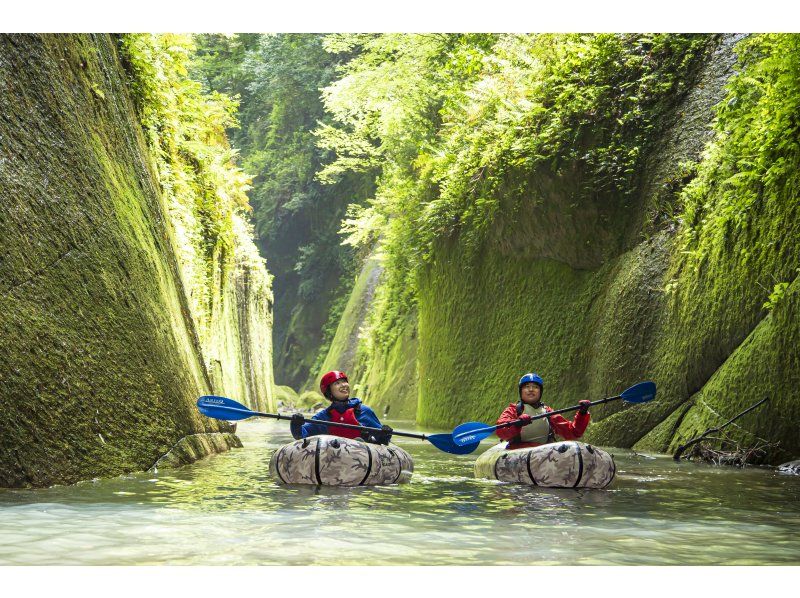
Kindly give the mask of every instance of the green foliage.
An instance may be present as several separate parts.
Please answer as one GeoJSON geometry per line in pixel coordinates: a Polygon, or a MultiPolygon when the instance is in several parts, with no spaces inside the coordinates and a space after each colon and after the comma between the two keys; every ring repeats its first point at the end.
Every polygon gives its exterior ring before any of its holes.
{"type": "Polygon", "coordinates": [[[646,351],[653,356],[653,379],[663,380],[661,401],[624,419],[611,418],[594,429],[595,440],[619,442],[622,436],[629,442],[659,421],[666,420],[636,445],[661,451],[723,421],[754,402],[757,397],[770,396],[774,401],[771,413],[741,423],[741,441],[750,442],[754,435],[780,441],[782,446],[771,452],[769,459],[788,458],[797,451],[797,436],[790,423],[797,420],[797,339],[796,294],[800,257],[800,220],[798,206],[800,153],[797,116],[800,103],[798,35],[751,35],[735,47],[739,62],[726,87],[726,95],[716,107],[715,134],[696,170],[698,175],[682,192],[681,226],[671,248],[666,277],[668,294],[659,310],[660,331],[646,351]]]}
{"type": "MultiPolygon", "coordinates": [[[[244,68],[244,62],[249,52],[259,44],[260,34],[213,34],[197,34],[193,36],[195,48],[188,67],[192,79],[201,82],[206,92],[220,92],[238,100],[247,93],[246,87],[249,83],[249,77],[244,68]]],[[[228,132],[241,139],[240,128],[228,132]]],[[[246,108],[240,104],[240,110],[246,108]]]]}
{"type": "MultiPolygon", "coordinates": [[[[755,215],[771,202],[795,202],[800,185],[800,121],[796,118],[800,110],[800,35],[769,34],[753,36],[739,44],[739,73],[729,81],[727,98],[717,108],[716,139],[709,147],[697,176],[685,189],[682,196],[685,206],[681,234],[682,266],[697,269],[713,253],[726,250],[736,238],[748,233],[755,215]]],[[[740,250],[741,264],[746,265],[753,258],[746,243],[740,250]]]]}
{"type": "Polygon", "coordinates": [[[199,50],[191,68],[208,88],[236,94],[240,99],[241,128],[231,132],[234,145],[241,150],[245,169],[256,174],[250,196],[259,243],[275,277],[273,285],[276,297],[274,338],[277,372],[281,381],[299,388],[305,380],[318,352],[322,330],[324,346],[333,335],[324,331],[326,314],[345,298],[350,287],[347,283],[355,276],[355,252],[351,247],[341,246],[337,231],[349,203],[358,204],[371,192],[375,172],[342,176],[335,184],[324,185],[314,177],[321,168],[327,151],[318,147],[314,130],[328,122],[320,97],[320,89],[333,82],[340,56],[324,50],[321,36],[312,34],[281,34],[277,35],[196,35],[199,50]]]}
{"type": "Polygon", "coordinates": [[[767,301],[761,306],[766,310],[770,311],[782,300],[785,295],[790,283],[786,282],[782,282],[775,285],[767,301]]]}
{"type": "Polygon", "coordinates": [[[178,250],[189,279],[191,301],[201,327],[201,338],[211,310],[215,259],[220,258],[224,270],[232,266],[236,239],[234,215],[250,212],[247,193],[251,178],[235,165],[236,153],[227,143],[226,128],[236,126],[236,101],[224,94],[214,91],[205,93],[199,83],[189,78],[188,66],[194,46],[189,36],[168,34],[128,34],[121,38],[122,55],[131,79],[130,83],[148,144],[152,153],[163,196],[172,216],[178,250]]]}
{"type": "Polygon", "coordinates": [[[526,182],[534,174],[544,172],[553,178],[580,181],[567,200],[576,205],[603,198],[620,204],[637,190],[645,148],[663,124],[659,120],[681,95],[692,72],[709,45],[708,35],[417,35],[393,34],[389,35],[339,35],[326,37],[327,48],[357,52],[340,70],[338,79],[322,91],[325,105],[334,122],[317,129],[320,145],[336,154],[319,172],[320,180],[329,181],[345,173],[380,169],[376,194],[365,206],[352,207],[342,228],[350,244],[363,246],[380,239],[388,257],[385,281],[378,294],[372,329],[377,343],[387,347],[399,332],[397,325],[415,306],[419,266],[434,261],[436,241],[457,235],[474,252],[503,219],[511,219],[521,203],[536,195],[526,182]]]}
{"type": "Polygon", "coordinates": [[[582,178],[574,201],[605,192],[624,196],[635,191],[637,170],[644,147],[656,128],[655,119],[682,89],[687,73],[707,43],[704,36],[626,36],[608,34],[600,35],[571,35],[505,36],[497,45],[478,83],[473,87],[470,101],[450,107],[444,121],[451,126],[445,138],[445,149],[434,170],[442,188],[440,200],[430,214],[436,227],[431,231],[438,235],[460,228],[477,243],[496,217],[503,191],[519,196],[524,190],[508,186],[509,179],[543,168],[559,177],[578,169],[582,178]],[[442,216],[436,212],[445,214],[453,224],[441,230],[442,216]]]}
{"type": "Polygon", "coordinates": [[[488,47],[477,44],[452,74],[446,65],[446,43],[423,53],[412,37],[336,36],[337,48],[361,49],[328,96],[337,116],[336,128],[355,139],[341,154],[359,164],[374,157],[350,154],[348,149],[368,141],[381,168],[375,197],[364,207],[351,209],[344,227],[354,244],[381,243],[387,271],[373,303],[371,330],[360,346],[354,375],[372,403],[387,402],[418,380],[418,421],[447,427],[468,419],[490,421],[515,397],[517,376],[533,367],[545,375],[550,405],[561,406],[613,394],[641,379],[654,379],[660,387],[658,401],[628,409],[618,403],[595,409],[587,442],[667,450],[677,431],[720,423],[719,414],[734,414],[752,402],[753,394],[774,396],[781,409],[743,423],[743,435],[781,440],[783,451],[797,452],[797,384],[797,268],[800,264],[798,203],[797,36],[756,36],[736,47],[743,61],[720,108],[714,144],[698,166],[695,159],[713,118],[708,107],[718,101],[732,62],[728,42],[717,45],[713,36],[501,36],[488,47]],[[589,237],[607,230],[626,237],[595,263],[575,265],[585,230],[560,224],[589,218],[589,237]],[[647,206],[667,188],[671,222],[683,222],[677,236],[672,226],[648,235],[647,206]],[[413,78],[414,84],[379,80],[372,70],[413,78]],[[415,150],[407,152],[402,137],[412,129],[419,139],[415,150]],[[404,95],[427,85],[425,105],[404,95]],[[369,87],[368,100],[347,90],[369,87]],[[697,397],[714,410],[688,404],[697,397]],[[419,340],[411,339],[417,312],[419,340]],[[675,160],[671,168],[657,168],[665,160],[675,160]],[[675,201],[682,188],[695,177],[695,182],[675,201]]]}

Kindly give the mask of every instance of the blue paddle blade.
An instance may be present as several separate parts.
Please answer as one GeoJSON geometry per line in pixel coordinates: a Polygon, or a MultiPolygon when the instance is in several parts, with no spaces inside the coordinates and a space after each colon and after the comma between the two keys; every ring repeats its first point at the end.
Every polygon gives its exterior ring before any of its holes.
{"type": "Polygon", "coordinates": [[[200,412],[204,415],[211,418],[230,421],[234,421],[246,419],[256,414],[243,405],[231,399],[224,397],[210,395],[200,397],[197,402],[197,406],[200,412]]]}
{"type": "Polygon", "coordinates": [[[451,454],[468,454],[473,452],[477,447],[479,443],[477,442],[471,444],[459,445],[453,442],[453,437],[449,434],[434,434],[432,435],[427,435],[426,439],[438,449],[451,454]]]}
{"type": "Polygon", "coordinates": [[[468,422],[458,426],[453,430],[452,437],[456,445],[462,446],[477,443],[491,435],[495,431],[496,427],[492,427],[480,422],[468,422]]]}
{"type": "Polygon", "coordinates": [[[638,383],[622,392],[621,397],[625,402],[632,403],[642,403],[650,401],[654,399],[656,394],[656,386],[654,382],[650,381],[638,383]]]}

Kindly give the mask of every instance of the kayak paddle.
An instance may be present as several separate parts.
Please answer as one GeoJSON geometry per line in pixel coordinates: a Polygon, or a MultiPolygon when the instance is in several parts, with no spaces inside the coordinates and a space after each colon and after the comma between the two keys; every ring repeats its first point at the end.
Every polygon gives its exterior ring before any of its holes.
{"type": "MultiPolygon", "coordinates": [[[[265,417],[291,421],[292,417],[283,415],[252,411],[244,405],[226,397],[209,395],[200,397],[197,402],[197,407],[203,415],[216,419],[231,421],[243,420],[252,417],[265,417]]],[[[463,442],[459,444],[455,443],[451,434],[434,434],[428,435],[396,431],[392,430],[392,435],[426,440],[442,451],[454,454],[469,454],[477,448],[479,442],[463,442]]],[[[303,418],[304,423],[309,422],[316,425],[341,427],[379,433],[385,432],[378,428],[327,421],[303,418]]]]}
{"type": "MultiPolygon", "coordinates": [[[[477,443],[490,436],[495,430],[512,426],[517,424],[522,420],[518,419],[513,421],[489,427],[480,422],[469,422],[462,424],[454,429],[452,435],[453,440],[456,445],[477,443]]],[[[648,402],[654,399],[656,394],[656,384],[651,381],[637,383],[624,391],[619,395],[591,402],[588,406],[593,406],[621,399],[625,402],[635,404],[648,402]]],[[[579,409],[581,405],[576,405],[571,407],[563,408],[533,417],[522,425],[536,420],[579,409]]]]}

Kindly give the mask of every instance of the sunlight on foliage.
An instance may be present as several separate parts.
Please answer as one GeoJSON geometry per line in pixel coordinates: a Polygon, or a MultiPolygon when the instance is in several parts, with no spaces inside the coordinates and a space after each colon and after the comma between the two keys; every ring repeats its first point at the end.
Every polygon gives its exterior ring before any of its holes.
{"type": "MultiPolygon", "coordinates": [[[[260,247],[269,260],[276,298],[274,338],[279,382],[302,388],[319,348],[333,337],[324,330],[320,340],[321,313],[336,315],[337,302],[348,295],[358,269],[353,247],[341,244],[337,233],[349,204],[360,204],[374,192],[374,179],[379,166],[369,143],[353,138],[359,143],[348,150],[355,158],[347,163],[347,167],[322,183],[316,175],[333,154],[319,145],[315,129],[324,129],[333,122],[324,110],[319,91],[337,79],[337,67],[351,57],[348,48],[325,50],[323,36],[316,34],[200,34],[193,36],[199,48],[192,62],[192,74],[208,89],[221,91],[240,99],[240,128],[228,130],[233,145],[241,150],[243,167],[254,175],[250,197],[260,247]]],[[[348,134],[329,131],[339,148],[348,143],[348,134]]]]}
{"type": "Polygon", "coordinates": [[[380,238],[388,257],[384,287],[378,293],[384,311],[374,316],[374,332],[389,342],[393,323],[414,308],[416,279],[420,266],[434,258],[436,242],[458,235],[459,241],[477,252],[499,221],[513,213],[520,202],[538,200],[524,182],[533,173],[546,172],[550,177],[577,177],[582,184],[572,201],[578,203],[604,194],[617,200],[636,191],[644,148],[658,128],[658,119],[686,89],[687,78],[708,47],[709,36],[689,35],[339,34],[325,37],[326,48],[353,53],[353,57],[339,69],[339,78],[322,91],[325,108],[335,122],[317,128],[320,146],[336,156],[318,171],[320,181],[330,182],[348,171],[358,172],[379,166],[378,185],[369,207],[353,208],[342,228],[346,244],[367,245],[380,238]],[[380,292],[392,297],[391,301],[381,299],[380,292]]]}
{"type": "MultiPolygon", "coordinates": [[[[684,264],[698,269],[710,252],[724,250],[733,239],[747,233],[752,217],[771,202],[793,202],[800,187],[800,122],[797,117],[800,112],[800,36],[776,34],[750,36],[738,45],[739,73],[729,81],[727,98],[717,107],[716,138],[707,150],[697,176],[685,189],[682,195],[685,206],[680,240],[684,264]]],[[[740,258],[743,266],[752,258],[745,246],[740,258]]]]}
{"type": "Polygon", "coordinates": [[[232,268],[242,217],[250,211],[247,194],[252,178],[234,164],[238,153],[227,143],[226,128],[236,126],[237,102],[223,93],[204,93],[200,84],[188,78],[188,66],[194,47],[190,36],[170,34],[127,34],[121,38],[122,55],[131,76],[131,86],[148,145],[155,158],[156,173],[166,205],[170,211],[179,257],[190,288],[188,295],[197,321],[201,323],[201,338],[206,333],[202,328],[211,309],[215,257],[220,257],[224,268],[232,268]]]}
{"type": "Polygon", "coordinates": [[[767,310],[770,311],[782,300],[789,286],[789,282],[782,282],[776,284],[769,296],[768,300],[764,303],[762,307],[767,310]]]}

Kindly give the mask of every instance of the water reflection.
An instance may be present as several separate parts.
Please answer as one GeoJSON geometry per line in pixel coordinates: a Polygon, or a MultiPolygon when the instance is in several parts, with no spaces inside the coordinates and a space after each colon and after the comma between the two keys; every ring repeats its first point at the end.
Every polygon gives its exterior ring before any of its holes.
{"type": "MultiPolygon", "coordinates": [[[[451,456],[421,441],[397,439],[414,458],[415,472],[411,484],[370,488],[340,488],[278,485],[267,475],[271,452],[291,440],[284,423],[260,421],[241,424],[238,430],[246,448],[219,455],[179,470],[127,476],[41,490],[0,490],[0,564],[213,564],[250,564],[333,564],[330,555],[337,554],[336,564],[800,564],[800,479],[761,469],[736,470],[673,462],[669,457],[614,449],[619,474],[609,490],[546,489],[473,478],[474,455],[451,456]]],[[[411,429],[410,422],[391,422],[396,428],[411,429]]]]}

